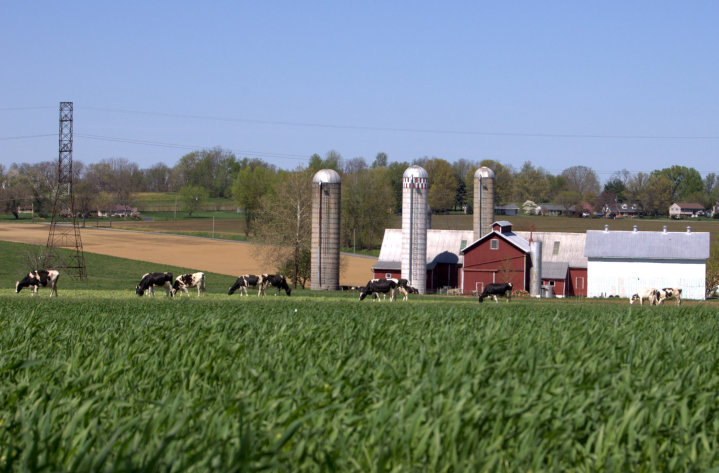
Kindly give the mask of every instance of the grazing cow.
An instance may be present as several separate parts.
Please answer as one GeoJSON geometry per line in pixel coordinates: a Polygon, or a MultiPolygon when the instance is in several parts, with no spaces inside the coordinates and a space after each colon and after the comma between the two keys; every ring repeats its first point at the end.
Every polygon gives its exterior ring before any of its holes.
{"type": "Polygon", "coordinates": [[[202,271],[190,274],[184,274],[177,277],[174,282],[171,290],[171,294],[174,298],[178,290],[181,291],[180,298],[183,292],[189,296],[188,287],[197,287],[199,297],[205,294],[205,275],[202,271]]]}
{"type": "Polygon", "coordinates": [[[276,295],[279,295],[281,290],[284,289],[288,297],[291,295],[291,290],[284,276],[280,275],[263,274],[261,277],[262,279],[260,285],[260,293],[263,297],[265,294],[265,290],[270,287],[276,287],[277,291],[276,295]]]}
{"type": "Polygon", "coordinates": [[[21,280],[16,282],[15,292],[18,293],[25,287],[31,287],[33,295],[37,294],[40,286],[45,287],[50,286],[50,296],[54,295],[58,297],[57,288],[57,281],[59,277],[59,272],[56,270],[36,270],[29,273],[21,280]]]}
{"type": "Polygon", "coordinates": [[[417,293],[417,289],[416,289],[409,285],[408,279],[396,279],[397,285],[397,291],[403,295],[403,301],[408,301],[408,294],[417,293]]]}
{"type": "Polygon", "coordinates": [[[494,298],[495,302],[498,302],[497,295],[502,296],[506,294],[507,302],[509,302],[511,298],[511,294],[513,286],[512,283],[493,283],[487,285],[479,296],[478,300],[479,304],[483,302],[484,298],[491,296],[494,298]]]}
{"type": "Polygon", "coordinates": [[[654,305],[657,301],[658,293],[657,289],[653,288],[645,288],[638,293],[631,296],[630,300],[630,304],[632,304],[638,300],[641,305],[643,305],[643,300],[647,299],[650,305],[654,305]]]}
{"type": "Polygon", "coordinates": [[[676,301],[676,305],[681,305],[681,300],[682,288],[677,287],[675,288],[664,288],[657,291],[657,305],[661,305],[664,300],[674,298],[676,301]]]}
{"type": "Polygon", "coordinates": [[[398,285],[396,279],[374,279],[369,281],[365,287],[360,290],[360,295],[359,300],[361,301],[369,295],[373,295],[373,299],[377,300],[380,293],[385,294],[389,293],[390,297],[390,301],[393,301],[395,297],[395,291],[398,285]]]}
{"type": "Polygon", "coordinates": [[[154,297],[154,286],[165,287],[166,296],[170,296],[175,293],[171,293],[173,281],[173,275],[169,272],[164,272],[162,273],[147,273],[143,275],[140,283],[136,287],[136,293],[140,296],[144,295],[145,291],[149,291],[150,295],[154,297]]]}
{"type": "Polygon", "coordinates": [[[237,289],[240,289],[241,294],[248,295],[247,288],[260,286],[260,290],[258,290],[258,296],[261,296],[262,275],[245,275],[239,276],[235,282],[228,291],[228,295],[232,295],[237,289]]]}

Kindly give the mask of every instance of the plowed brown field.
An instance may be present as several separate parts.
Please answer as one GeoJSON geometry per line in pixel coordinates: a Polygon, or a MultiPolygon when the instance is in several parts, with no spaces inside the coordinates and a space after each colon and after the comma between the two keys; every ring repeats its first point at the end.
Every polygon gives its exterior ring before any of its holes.
{"type": "MultiPolygon", "coordinates": [[[[82,243],[85,252],[95,253],[163,264],[179,266],[227,275],[255,274],[275,272],[275,268],[268,267],[263,256],[263,251],[269,247],[250,243],[173,235],[118,230],[88,227],[81,230],[82,243]]],[[[45,224],[24,224],[0,223],[0,240],[42,245],[46,244],[50,227],[45,224]]],[[[372,276],[371,267],[378,259],[370,257],[341,254],[340,285],[356,285],[365,284],[372,276]]]]}

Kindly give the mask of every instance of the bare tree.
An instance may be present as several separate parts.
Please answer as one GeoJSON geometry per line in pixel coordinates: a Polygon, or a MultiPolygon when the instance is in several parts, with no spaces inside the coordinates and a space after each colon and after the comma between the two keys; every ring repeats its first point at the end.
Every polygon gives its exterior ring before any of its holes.
{"type": "Polygon", "coordinates": [[[561,174],[566,180],[565,190],[578,192],[583,198],[590,194],[594,196],[598,195],[601,189],[597,175],[595,171],[587,166],[577,165],[564,170],[561,174]]]}
{"type": "Polygon", "coordinates": [[[299,169],[293,172],[280,173],[279,179],[275,186],[275,191],[263,199],[256,223],[256,232],[263,241],[279,246],[279,250],[275,247],[269,247],[264,251],[266,260],[278,269],[282,268],[289,269],[288,277],[292,280],[295,288],[302,278],[307,279],[310,268],[303,263],[310,260],[303,257],[310,251],[311,235],[311,214],[312,210],[311,193],[311,183],[312,175],[311,171],[299,169]]]}

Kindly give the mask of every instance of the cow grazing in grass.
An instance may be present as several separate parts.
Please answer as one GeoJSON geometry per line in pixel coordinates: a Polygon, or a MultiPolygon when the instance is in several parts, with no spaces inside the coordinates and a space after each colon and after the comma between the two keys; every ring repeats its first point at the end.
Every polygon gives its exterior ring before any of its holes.
{"type": "Polygon", "coordinates": [[[481,304],[485,298],[490,296],[494,298],[495,302],[498,302],[497,296],[504,296],[506,293],[507,301],[508,303],[511,298],[511,294],[513,286],[512,283],[493,283],[487,285],[479,296],[478,301],[481,304]]]}
{"type": "Polygon", "coordinates": [[[397,279],[397,291],[403,296],[403,300],[406,301],[408,300],[408,294],[417,293],[417,289],[416,289],[409,285],[409,281],[406,279],[397,279]]]}
{"type": "Polygon", "coordinates": [[[390,301],[393,301],[395,297],[395,292],[398,286],[396,279],[374,279],[369,281],[365,287],[360,290],[360,295],[359,300],[361,301],[369,295],[373,295],[373,299],[377,300],[379,294],[390,294],[390,301]]]}
{"type": "Polygon", "coordinates": [[[59,276],[59,272],[56,270],[36,270],[30,272],[21,280],[16,282],[15,291],[18,294],[24,287],[30,287],[33,295],[37,294],[40,286],[45,287],[50,286],[50,296],[54,295],[58,297],[57,288],[57,283],[59,276]]]}
{"type": "Polygon", "coordinates": [[[676,305],[680,305],[681,303],[682,288],[678,287],[673,288],[665,288],[657,290],[657,305],[661,305],[665,300],[674,298],[676,301],[676,305]]]}
{"type": "Polygon", "coordinates": [[[267,288],[273,287],[277,288],[276,295],[279,295],[281,290],[285,290],[287,296],[291,296],[291,290],[287,282],[285,277],[281,275],[264,274],[261,276],[262,280],[260,284],[260,293],[263,297],[267,288]]]}
{"type": "Polygon", "coordinates": [[[171,291],[171,295],[174,297],[178,291],[181,291],[180,296],[184,293],[189,296],[189,292],[187,288],[197,287],[198,297],[204,295],[206,290],[205,283],[205,275],[202,271],[190,274],[184,274],[177,277],[174,282],[171,291]]]}
{"type": "Polygon", "coordinates": [[[144,295],[145,291],[149,291],[150,296],[154,296],[154,287],[165,287],[166,296],[171,296],[172,294],[173,275],[169,272],[164,272],[162,273],[147,273],[143,275],[140,282],[136,287],[136,294],[140,296],[144,295]]]}
{"type": "Polygon", "coordinates": [[[228,291],[228,295],[231,295],[240,288],[240,295],[248,295],[247,287],[252,287],[254,288],[260,286],[258,292],[259,297],[261,294],[262,275],[251,275],[243,275],[238,277],[234,284],[230,287],[228,291]]]}
{"type": "Polygon", "coordinates": [[[630,299],[630,305],[637,301],[643,306],[643,300],[647,300],[650,305],[654,305],[657,301],[657,289],[653,288],[646,288],[637,293],[632,295],[630,299]]]}

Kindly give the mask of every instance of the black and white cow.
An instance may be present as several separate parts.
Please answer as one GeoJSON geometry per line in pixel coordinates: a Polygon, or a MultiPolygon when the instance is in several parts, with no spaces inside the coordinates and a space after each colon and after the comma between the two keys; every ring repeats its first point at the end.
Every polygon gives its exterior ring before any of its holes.
{"type": "Polygon", "coordinates": [[[395,297],[395,292],[398,286],[396,279],[374,279],[367,282],[367,285],[360,290],[359,300],[361,301],[369,295],[372,295],[374,300],[378,300],[378,294],[390,294],[390,301],[393,301],[395,297]]]}
{"type": "Polygon", "coordinates": [[[493,283],[487,285],[479,296],[478,301],[481,304],[485,298],[490,296],[494,298],[495,302],[498,302],[497,296],[504,296],[506,293],[507,301],[508,303],[511,298],[511,294],[513,286],[512,283],[493,283]]]}
{"type": "Polygon", "coordinates": [[[260,285],[260,293],[263,297],[265,294],[265,290],[272,286],[278,289],[276,295],[279,295],[281,290],[284,289],[288,297],[291,295],[291,290],[284,276],[280,275],[266,274],[262,274],[262,279],[260,285]]]}
{"type": "Polygon", "coordinates": [[[409,281],[403,278],[401,279],[397,279],[397,291],[403,295],[403,301],[408,301],[408,294],[416,293],[418,292],[416,289],[409,285],[409,281]]]}
{"type": "Polygon", "coordinates": [[[202,271],[190,274],[184,274],[177,277],[174,282],[171,291],[171,295],[174,297],[178,291],[182,291],[180,294],[180,298],[183,292],[189,296],[189,292],[187,288],[197,287],[198,293],[198,297],[204,295],[206,290],[205,285],[205,275],[202,271]]]}
{"type": "Polygon", "coordinates": [[[140,296],[144,295],[145,291],[149,291],[150,295],[154,297],[154,287],[165,287],[166,296],[171,296],[172,294],[173,275],[169,272],[164,272],[162,273],[147,273],[143,275],[140,282],[136,287],[136,294],[140,296]]]}
{"type": "Polygon", "coordinates": [[[674,298],[676,301],[676,305],[680,305],[681,303],[682,288],[678,287],[673,288],[665,288],[657,290],[657,305],[661,305],[664,300],[674,298]]]}
{"type": "Polygon", "coordinates": [[[650,305],[654,305],[657,301],[658,296],[658,292],[656,288],[646,288],[637,293],[632,295],[630,299],[630,305],[639,300],[640,305],[643,305],[643,300],[646,299],[650,305]]]}
{"type": "Polygon", "coordinates": [[[45,287],[49,286],[51,291],[50,296],[54,295],[58,297],[57,288],[57,281],[59,277],[59,272],[56,270],[36,270],[30,272],[21,280],[16,282],[15,291],[17,294],[25,287],[31,287],[33,295],[37,294],[40,286],[45,287]]]}
{"type": "Polygon", "coordinates": [[[262,291],[261,292],[262,276],[260,275],[249,275],[245,275],[239,276],[235,282],[228,291],[228,295],[232,295],[237,289],[240,289],[241,294],[248,295],[247,287],[252,287],[254,288],[260,286],[258,292],[258,296],[260,296],[262,291]]]}

